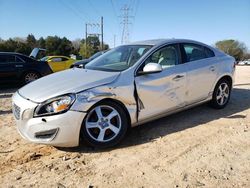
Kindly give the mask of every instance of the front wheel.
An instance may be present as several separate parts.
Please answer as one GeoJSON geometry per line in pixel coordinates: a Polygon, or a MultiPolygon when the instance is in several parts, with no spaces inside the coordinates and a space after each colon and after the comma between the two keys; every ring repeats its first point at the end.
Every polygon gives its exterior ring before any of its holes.
{"type": "Polygon", "coordinates": [[[94,106],[88,113],[82,124],[81,137],[82,138],[90,145],[101,148],[110,147],[111,147],[119,143],[124,137],[127,131],[128,127],[128,123],[126,115],[122,107],[114,102],[109,101],[104,103],[94,106]]]}
{"type": "Polygon", "coordinates": [[[225,79],[224,79],[220,81],[219,81],[216,86],[213,93],[213,97],[211,102],[211,106],[217,109],[221,109],[225,107],[229,101],[231,92],[231,87],[229,82],[225,79]]]}

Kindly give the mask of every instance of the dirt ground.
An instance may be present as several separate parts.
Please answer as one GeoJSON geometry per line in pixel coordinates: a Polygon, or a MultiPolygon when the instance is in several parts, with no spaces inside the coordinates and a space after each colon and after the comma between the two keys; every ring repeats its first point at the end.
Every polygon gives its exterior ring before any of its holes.
{"type": "Polygon", "coordinates": [[[229,105],[224,110],[216,110],[204,105],[149,123],[131,130],[125,140],[117,147],[107,150],[98,150],[85,146],[78,148],[65,149],[42,145],[32,144],[21,138],[16,129],[14,119],[11,112],[11,96],[16,89],[11,88],[0,90],[0,187],[117,187],[240,187],[250,187],[250,67],[238,66],[236,72],[236,81],[229,105]]]}

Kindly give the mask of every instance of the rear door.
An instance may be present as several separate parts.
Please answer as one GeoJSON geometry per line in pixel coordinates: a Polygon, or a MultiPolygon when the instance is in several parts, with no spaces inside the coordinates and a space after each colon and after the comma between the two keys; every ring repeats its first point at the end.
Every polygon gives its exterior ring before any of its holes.
{"type": "Polygon", "coordinates": [[[190,43],[186,43],[181,45],[181,47],[185,61],[185,64],[187,64],[187,86],[188,90],[187,95],[187,104],[190,104],[204,100],[210,95],[211,95],[210,91],[211,91],[215,81],[217,77],[217,64],[214,53],[213,51],[204,46],[199,45],[190,43]]]}
{"type": "Polygon", "coordinates": [[[15,55],[7,54],[1,54],[0,57],[0,80],[3,81],[17,81],[18,76],[19,72],[19,68],[23,68],[18,66],[22,66],[23,65],[16,64],[16,57],[15,55]]]}
{"type": "Polygon", "coordinates": [[[154,117],[163,113],[169,111],[185,106],[185,94],[187,89],[186,86],[186,64],[181,64],[179,45],[175,44],[176,45],[167,45],[152,53],[147,59],[141,66],[138,71],[142,70],[144,66],[148,63],[157,63],[161,65],[163,69],[163,71],[159,73],[148,74],[144,75],[136,76],[135,79],[136,88],[142,108],[140,111],[138,119],[141,121],[150,118],[154,117]]]}

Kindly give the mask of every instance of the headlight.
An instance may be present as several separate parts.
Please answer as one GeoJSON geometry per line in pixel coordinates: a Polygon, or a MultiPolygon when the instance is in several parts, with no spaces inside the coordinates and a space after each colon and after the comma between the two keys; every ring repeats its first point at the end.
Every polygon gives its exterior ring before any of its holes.
{"type": "Polygon", "coordinates": [[[51,115],[62,113],[63,113],[69,110],[69,109],[74,102],[75,100],[75,95],[73,94],[68,94],[66,95],[65,95],[53,98],[42,103],[36,108],[34,113],[34,117],[42,116],[51,115]]]}

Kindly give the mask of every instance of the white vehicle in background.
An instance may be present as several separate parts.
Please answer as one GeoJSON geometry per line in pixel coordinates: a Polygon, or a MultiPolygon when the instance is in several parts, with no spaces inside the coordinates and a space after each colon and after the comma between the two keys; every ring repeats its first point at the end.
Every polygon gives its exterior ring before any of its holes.
{"type": "Polygon", "coordinates": [[[158,118],[207,102],[214,108],[221,109],[225,107],[229,101],[232,87],[235,68],[235,59],[228,55],[212,47],[196,41],[179,39],[171,39],[167,40],[154,40],[138,42],[117,47],[109,51],[87,64],[84,69],[76,68],[64,71],[47,76],[31,83],[18,90],[13,96],[13,111],[16,121],[18,130],[22,136],[32,142],[65,147],[77,146],[83,140],[94,147],[111,147],[118,143],[124,138],[129,127],[133,127],[158,118]]]}
{"type": "Polygon", "coordinates": [[[250,65],[250,59],[248,60],[241,61],[237,64],[240,65],[250,65]]]}

